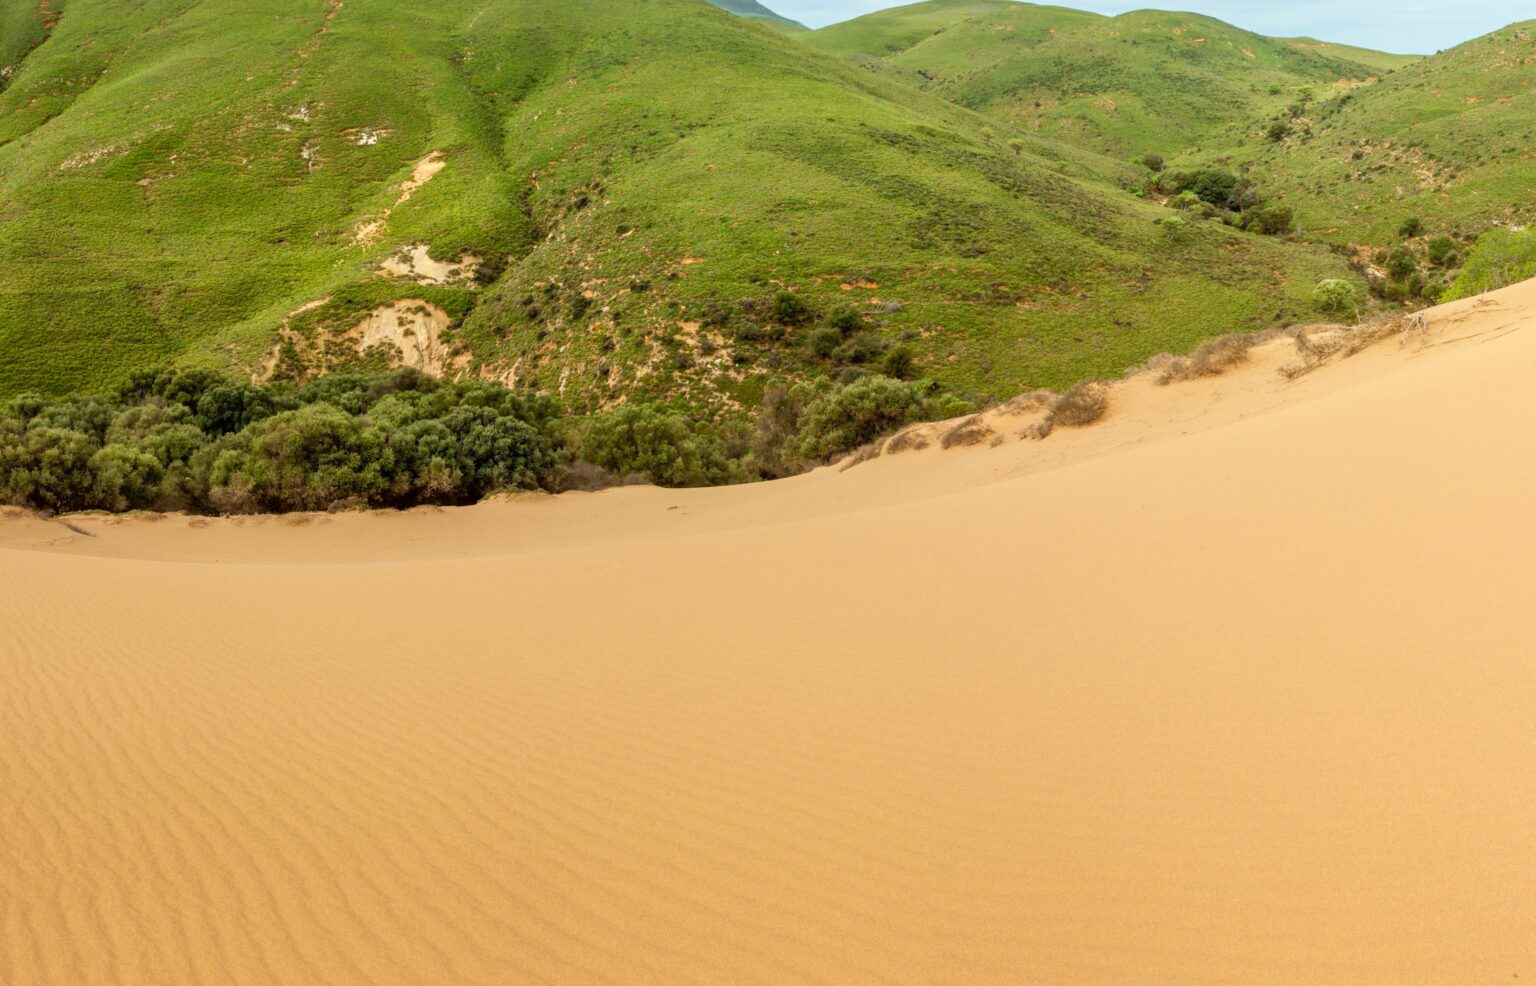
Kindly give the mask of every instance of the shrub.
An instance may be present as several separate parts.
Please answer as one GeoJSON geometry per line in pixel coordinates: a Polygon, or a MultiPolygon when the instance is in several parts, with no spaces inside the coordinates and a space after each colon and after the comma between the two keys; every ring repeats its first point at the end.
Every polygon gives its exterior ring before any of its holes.
{"type": "Polygon", "coordinates": [[[911,374],[915,358],[911,349],[904,346],[899,346],[886,352],[881,365],[882,372],[887,376],[897,380],[906,380],[911,374]]]}
{"type": "Polygon", "coordinates": [[[1455,241],[1447,236],[1441,235],[1433,238],[1429,241],[1427,249],[1427,258],[1434,266],[1444,268],[1454,266],[1458,257],[1455,241]]]}
{"type": "Polygon", "coordinates": [[[1386,271],[1393,280],[1399,282],[1405,282],[1418,271],[1418,261],[1412,250],[1404,244],[1392,249],[1386,260],[1386,271]]]}
{"type": "Polygon", "coordinates": [[[811,316],[811,307],[800,295],[787,290],[780,292],[774,297],[771,310],[773,320],[785,326],[795,326],[809,320],[811,316]]]}
{"type": "Polygon", "coordinates": [[[1226,207],[1231,205],[1234,192],[1238,191],[1240,180],[1237,175],[1217,168],[1207,168],[1189,172],[1168,173],[1160,182],[1170,193],[1175,194],[1185,191],[1191,191],[1201,200],[1217,206],[1226,207]]]}
{"type": "Polygon", "coordinates": [[[1408,239],[1417,237],[1423,233],[1424,229],[1424,224],[1422,219],[1418,217],[1411,217],[1404,220],[1399,229],[1399,235],[1403,238],[1408,239]]]}
{"type": "Polygon", "coordinates": [[[839,330],[830,326],[823,326],[813,330],[808,339],[808,346],[812,355],[821,358],[830,358],[843,342],[843,335],[839,330]]]}
{"type": "Polygon", "coordinates": [[[1288,206],[1271,206],[1260,209],[1253,224],[1259,233],[1272,236],[1282,235],[1290,232],[1294,224],[1294,213],[1292,208],[1288,206]]]}
{"type": "Polygon", "coordinates": [[[1536,276],[1536,230],[1492,229],[1480,236],[1466,258],[1460,273],[1442,298],[1447,301],[1468,297],[1536,276]]]}
{"type": "Polygon", "coordinates": [[[659,485],[685,487],[729,483],[738,477],[738,470],[725,454],[718,440],[691,417],[678,411],[650,404],[634,403],[624,405],[594,417],[586,426],[579,442],[580,458],[617,474],[640,473],[659,485]]]}
{"type": "Polygon", "coordinates": [[[164,468],[155,456],[132,447],[114,444],[106,446],[93,455],[89,464],[94,477],[94,500],[101,508],[113,511],[149,508],[161,499],[161,484],[164,477],[164,468]]]}
{"type": "Polygon", "coordinates": [[[1072,387],[1054,404],[1052,417],[1054,424],[1069,427],[1082,427],[1100,420],[1108,410],[1110,389],[1104,382],[1085,382],[1072,387]]]}
{"type": "Polygon", "coordinates": [[[1188,221],[1178,216],[1171,215],[1159,219],[1157,223],[1168,240],[1173,241],[1179,240],[1188,227],[1188,221]]]}
{"type": "Polygon", "coordinates": [[[840,306],[829,315],[826,320],[826,325],[838,331],[841,336],[846,337],[859,331],[865,327],[865,322],[863,314],[853,306],[840,306]]]}
{"type": "Polygon", "coordinates": [[[555,407],[549,399],[524,397],[489,382],[444,384],[413,370],[370,375],[352,374],[323,378],[297,391],[193,373],[138,374],[109,398],[17,399],[0,408],[0,501],[51,511],[159,507],[234,512],[328,509],[343,505],[406,506],[418,503],[468,503],[498,489],[540,485],[553,473],[555,407]]]}
{"type": "Polygon", "coordinates": [[[1342,279],[1330,278],[1319,282],[1314,291],[1314,300],[1320,310],[1331,315],[1346,317],[1354,317],[1358,308],[1358,296],[1354,285],[1342,279]]]}
{"type": "Polygon", "coordinates": [[[1256,337],[1239,333],[1234,333],[1208,340],[1200,345],[1190,356],[1170,358],[1163,367],[1157,381],[1161,385],[1167,385],[1175,382],[1220,375],[1233,367],[1246,362],[1256,337]]]}
{"type": "Polygon", "coordinates": [[[1165,159],[1160,154],[1148,154],[1142,156],[1141,161],[1142,165],[1150,171],[1154,173],[1159,173],[1163,171],[1165,167],[1165,159]]]}
{"type": "Polygon", "coordinates": [[[788,458],[809,462],[825,461],[853,450],[903,426],[921,420],[933,420],[943,415],[938,405],[927,398],[927,386],[896,380],[885,376],[871,375],[844,386],[818,390],[803,384],[793,396],[803,401],[803,411],[798,413],[798,430],[786,444],[788,458]]]}

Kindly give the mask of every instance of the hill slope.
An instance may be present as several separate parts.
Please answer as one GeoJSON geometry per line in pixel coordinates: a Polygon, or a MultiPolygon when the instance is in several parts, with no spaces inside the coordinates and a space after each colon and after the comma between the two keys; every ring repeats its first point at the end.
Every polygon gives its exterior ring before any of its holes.
{"type": "Polygon", "coordinates": [[[811,33],[806,42],[825,50],[892,68],[933,92],[967,107],[997,115],[1019,126],[1120,157],[1144,153],[1169,154],[1196,144],[1234,124],[1273,110],[1294,99],[1298,88],[1372,76],[1379,70],[1355,60],[1254,34],[1201,15],[1142,10],[1111,18],[1070,9],[994,0],[934,0],[872,14],[811,33]]]}
{"type": "Polygon", "coordinates": [[[803,24],[780,15],[754,0],[709,0],[713,5],[749,19],[766,21],[773,26],[792,31],[802,31],[807,30],[803,24]]]}
{"type": "Polygon", "coordinates": [[[1230,160],[1250,170],[1294,206],[1301,221],[1317,235],[1338,241],[1390,247],[1406,219],[1421,218],[1428,233],[1451,233],[1469,239],[1492,223],[1527,224],[1536,218],[1536,21],[1518,24],[1416,62],[1369,87],[1343,92],[1312,106],[1288,139],[1278,144],[1254,143],[1233,153],[1230,160]]]}
{"type": "Polygon", "coordinates": [[[1326,254],[1210,226],[1172,243],[1153,224],[1159,210],[1074,175],[1082,170],[1045,142],[1008,147],[977,116],[776,36],[695,0],[520,0],[358,3],[277,0],[257,10],[235,0],[150,0],[130,8],[103,0],[71,0],[44,42],[23,59],[0,104],[0,392],[96,386],[165,360],[289,376],[389,356],[445,373],[491,376],[558,392],[579,406],[653,393],[724,412],[754,404],[773,379],[838,373],[901,346],[917,357],[914,371],[971,392],[993,393],[1099,375],[1236,326],[1262,326],[1307,312],[1314,282],[1343,268],[1326,254]],[[814,320],[846,304],[855,311],[830,342],[814,320]],[[787,289],[806,305],[774,306],[787,289]]]}

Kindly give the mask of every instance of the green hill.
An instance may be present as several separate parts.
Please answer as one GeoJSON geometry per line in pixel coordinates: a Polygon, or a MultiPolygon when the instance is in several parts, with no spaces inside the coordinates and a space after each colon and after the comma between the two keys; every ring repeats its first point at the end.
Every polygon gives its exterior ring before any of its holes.
{"type": "Polygon", "coordinates": [[[778,14],[754,0],[709,0],[713,5],[746,18],[764,21],[775,27],[793,32],[806,31],[805,25],[778,14]]]}
{"type": "Polygon", "coordinates": [[[1238,123],[1279,109],[1303,86],[1326,86],[1345,79],[1365,80],[1381,71],[1363,62],[1254,34],[1201,15],[1142,10],[1111,18],[1070,9],[994,0],[934,0],[872,14],[811,33],[806,42],[823,50],[887,68],[958,104],[996,116],[1029,131],[1119,157],[1148,153],[1166,154],[1195,146],[1238,123]]]}
{"type": "Polygon", "coordinates": [[[1318,237],[1386,248],[1395,243],[1406,220],[1422,219],[1425,235],[1451,234],[1467,241],[1491,224],[1524,225],[1536,218],[1536,25],[1535,21],[1510,27],[1413,63],[1369,87],[1338,92],[1312,105],[1281,142],[1252,141],[1227,155],[1227,160],[1253,174],[1295,207],[1299,220],[1318,237]]]}
{"type": "Polygon", "coordinates": [[[1319,40],[1308,37],[1277,39],[1293,46],[1312,51],[1325,56],[1366,65],[1383,73],[1397,71],[1420,60],[1426,56],[1414,54],[1396,54],[1319,40]]]}
{"type": "Polygon", "coordinates": [[[1328,252],[1199,223],[1174,240],[1153,223],[1164,211],[1085,177],[1089,171],[1045,141],[1010,140],[980,117],[692,0],[443,0],[439,3],[185,0],[70,0],[46,33],[5,5],[6,51],[27,48],[0,98],[0,393],[97,387],[165,362],[282,377],[400,360],[452,375],[492,377],[556,393],[577,408],[655,395],[723,413],[753,407],[772,380],[841,374],[910,352],[913,372],[970,393],[998,395],[1115,372],[1160,350],[1187,348],[1208,335],[1307,315],[1316,281],[1344,270],[1328,252]]]}

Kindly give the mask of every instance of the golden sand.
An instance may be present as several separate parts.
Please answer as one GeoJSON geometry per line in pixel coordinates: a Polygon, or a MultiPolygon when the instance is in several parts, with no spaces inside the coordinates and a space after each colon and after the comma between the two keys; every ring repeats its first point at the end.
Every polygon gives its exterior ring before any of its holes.
{"type": "Polygon", "coordinates": [[[1266,346],[1246,370],[1191,384],[1122,384],[1104,423],[1030,442],[994,414],[1001,447],[931,448],[758,487],[685,492],[644,489],[492,503],[464,510],[230,521],[100,517],[0,519],[0,980],[5,986],[623,983],[1435,984],[1511,982],[1536,976],[1536,284],[1434,311],[1427,339],[1383,344],[1290,383],[1275,373],[1290,344],[1266,346]]]}

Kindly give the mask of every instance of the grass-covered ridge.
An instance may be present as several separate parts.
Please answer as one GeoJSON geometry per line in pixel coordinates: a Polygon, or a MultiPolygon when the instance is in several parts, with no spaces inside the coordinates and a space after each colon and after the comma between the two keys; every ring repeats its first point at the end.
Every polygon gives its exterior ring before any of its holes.
{"type": "Polygon", "coordinates": [[[714,5],[743,17],[764,22],[778,29],[793,32],[806,31],[806,27],[798,22],[782,16],[755,0],[708,0],[714,5]]]}
{"type": "Polygon", "coordinates": [[[1281,106],[1299,87],[1373,78],[1394,57],[1310,42],[1290,42],[1264,37],[1202,15],[1145,10],[1107,17],[1078,10],[997,0],[931,0],[878,12],[814,32],[804,39],[813,46],[891,71],[964,106],[998,116],[1031,131],[1121,157],[1150,153],[1167,154],[1198,145],[1234,124],[1281,106]]]}
{"type": "Polygon", "coordinates": [[[1224,153],[1225,160],[1262,180],[1293,205],[1301,225],[1318,238],[1379,249],[1392,247],[1405,223],[1417,219],[1427,235],[1450,235],[1463,250],[1489,225],[1527,225],[1536,215],[1536,20],[1509,27],[1413,63],[1367,87],[1321,94],[1277,141],[1257,141],[1224,153]]]}
{"type": "MultiPolygon", "coordinates": [[[[493,378],[553,393],[580,410],[662,395],[716,416],[748,416],[772,387],[887,364],[981,398],[1116,373],[1158,351],[1188,349],[1205,336],[1307,316],[1318,280],[1348,274],[1327,252],[1204,224],[1173,240],[1154,222],[1163,211],[1095,179],[1103,163],[868,72],[696,0],[447,0],[438,4],[273,0],[269,3],[69,0],[49,35],[22,60],[0,104],[0,394],[111,387],[136,368],[174,363],[265,377],[281,338],[338,370],[371,338],[366,317],[395,303],[434,318],[431,364],[451,376],[493,378]],[[378,273],[381,264],[423,245],[445,273],[438,284],[378,273]],[[776,310],[783,294],[800,299],[800,313],[776,310]]],[[[403,348],[420,326],[394,327],[403,348]]]]}

